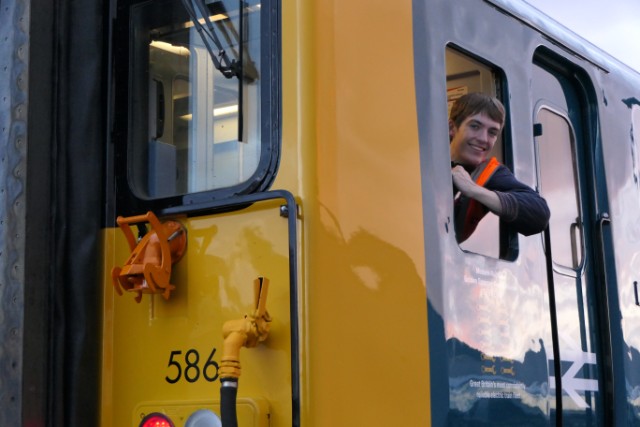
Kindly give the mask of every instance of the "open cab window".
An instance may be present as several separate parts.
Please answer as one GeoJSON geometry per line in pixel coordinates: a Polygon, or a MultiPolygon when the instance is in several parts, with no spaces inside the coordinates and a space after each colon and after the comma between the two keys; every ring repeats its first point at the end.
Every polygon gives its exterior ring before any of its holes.
{"type": "Polygon", "coordinates": [[[279,130],[279,76],[275,37],[278,19],[269,1],[251,0],[152,0],[152,1],[119,1],[115,32],[115,117],[114,129],[118,211],[139,211],[196,203],[264,189],[271,183],[278,162],[279,130]]]}
{"type": "MultiPolygon", "coordinates": [[[[502,100],[502,91],[506,86],[506,82],[501,71],[495,67],[450,46],[446,50],[447,98],[449,113],[455,100],[468,93],[479,92],[494,96],[502,100]]],[[[460,244],[462,250],[496,258],[513,259],[517,256],[517,237],[515,232],[509,230],[507,226],[501,224],[497,216],[489,212],[480,222],[471,236],[460,244]]],[[[495,157],[501,163],[506,163],[505,158],[508,152],[507,137],[508,126],[505,124],[504,130],[498,138],[489,157],[495,157]]],[[[507,110],[506,124],[509,120],[507,110]]]]}
{"type": "Polygon", "coordinates": [[[640,106],[636,105],[632,105],[632,145],[634,152],[633,163],[634,161],[634,180],[640,187],[640,106]]]}

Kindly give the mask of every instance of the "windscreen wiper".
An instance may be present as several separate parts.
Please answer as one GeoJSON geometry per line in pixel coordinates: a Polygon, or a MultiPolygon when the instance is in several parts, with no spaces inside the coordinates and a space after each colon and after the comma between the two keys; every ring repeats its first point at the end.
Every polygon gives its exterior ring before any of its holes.
{"type": "MultiPolygon", "coordinates": [[[[254,82],[258,77],[258,73],[245,48],[238,32],[233,25],[221,1],[213,3],[214,9],[210,10],[204,0],[181,0],[196,30],[200,36],[206,49],[209,53],[215,68],[220,71],[222,75],[228,78],[236,77],[249,83],[254,82]],[[211,15],[221,14],[227,18],[221,20],[211,21],[211,15]],[[224,47],[219,35],[223,37],[228,47],[224,47]],[[239,46],[238,50],[233,47],[234,41],[239,46]],[[228,52],[232,55],[231,59],[228,52]]],[[[240,19],[241,30],[244,18],[241,14],[240,19]]]]}

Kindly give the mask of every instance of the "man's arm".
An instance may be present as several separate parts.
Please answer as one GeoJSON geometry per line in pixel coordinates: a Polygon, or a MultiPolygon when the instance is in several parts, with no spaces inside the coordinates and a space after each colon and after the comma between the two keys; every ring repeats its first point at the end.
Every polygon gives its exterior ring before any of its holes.
{"type": "Polygon", "coordinates": [[[475,183],[467,171],[462,166],[458,165],[452,169],[453,182],[458,191],[463,195],[478,201],[485,206],[491,211],[497,215],[500,215],[503,211],[502,203],[499,196],[495,192],[485,188],[475,183]]]}
{"type": "Polygon", "coordinates": [[[546,228],[550,216],[550,212],[546,201],[534,190],[517,180],[505,166],[501,166],[494,174],[484,187],[477,185],[463,167],[457,166],[452,169],[453,181],[455,186],[462,194],[479,202],[515,229],[519,233],[527,236],[541,232],[546,228]]]}
{"type": "Polygon", "coordinates": [[[498,169],[487,183],[486,188],[495,192],[501,200],[502,207],[501,220],[509,224],[515,231],[526,236],[542,232],[547,226],[550,216],[550,212],[546,200],[538,193],[530,187],[519,181],[515,177],[508,168],[503,166],[498,169]]]}

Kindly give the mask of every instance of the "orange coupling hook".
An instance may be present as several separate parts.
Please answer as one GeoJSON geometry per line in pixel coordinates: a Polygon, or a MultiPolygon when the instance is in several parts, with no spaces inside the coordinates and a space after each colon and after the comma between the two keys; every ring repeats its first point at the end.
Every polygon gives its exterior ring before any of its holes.
{"type": "Polygon", "coordinates": [[[173,221],[160,222],[153,212],[147,212],[147,214],[130,217],[118,217],[117,222],[124,234],[131,250],[131,254],[123,267],[114,267],[111,272],[114,287],[119,296],[123,294],[123,290],[136,293],[135,301],[139,303],[143,293],[152,294],[161,294],[165,300],[169,299],[171,291],[175,289],[174,285],[170,284],[172,265],[181,259],[186,249],[187,241],[186,230],[179,222],[173,221]],[[129,224],[140,224],[149,222],[151,229],[137,242],[129,224]]]}

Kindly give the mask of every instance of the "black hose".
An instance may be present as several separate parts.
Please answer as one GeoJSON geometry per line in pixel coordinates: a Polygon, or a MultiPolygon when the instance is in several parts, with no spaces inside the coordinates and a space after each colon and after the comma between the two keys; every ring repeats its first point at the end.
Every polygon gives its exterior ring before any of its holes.
{"type": "Polygon", "coordinates": [[[238,380],[235,378],[221,378],[220,401],[222,427],[238,427],[236,408],[236,401],[238,385],[238,380]]]}

